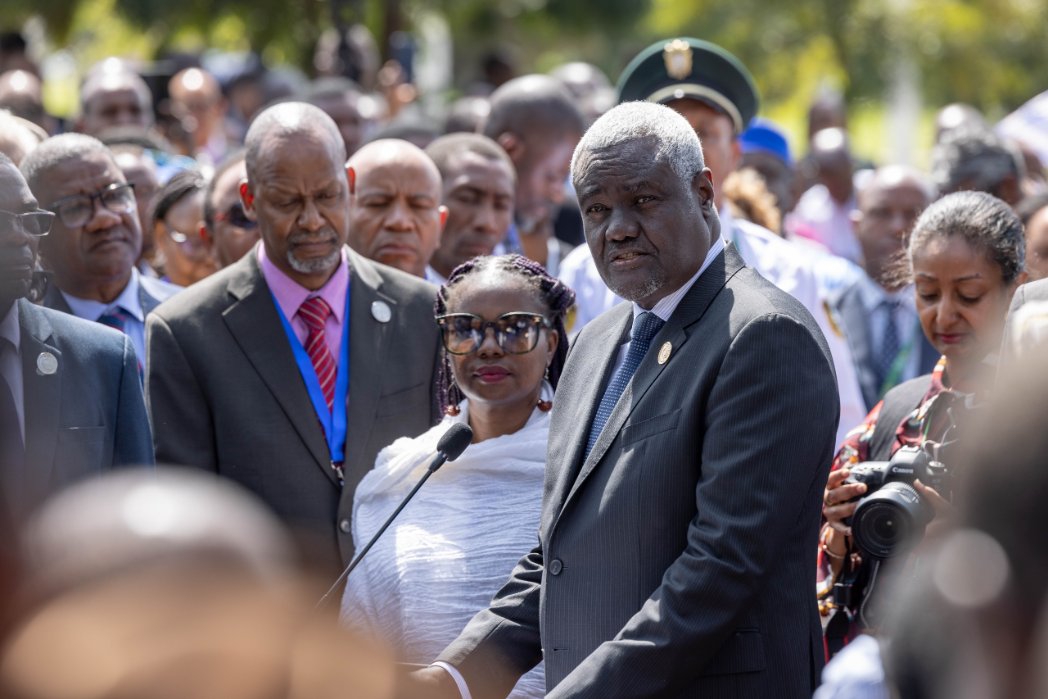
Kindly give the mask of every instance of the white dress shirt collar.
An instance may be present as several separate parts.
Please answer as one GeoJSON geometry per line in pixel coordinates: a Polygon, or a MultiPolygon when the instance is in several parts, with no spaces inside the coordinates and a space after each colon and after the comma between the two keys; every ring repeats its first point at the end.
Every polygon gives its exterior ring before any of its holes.
{"type": "Polygon", "coordinates": [[[141,304],[140,293],[140,278],[137,269],[132,268],[131,278],[119,296],[111,303],[105,303],[94,300],[80,298],[62,291],[62,294],[74,315],[84,319],[96,321],[107,312],[116,308],[121,308],[141,323],[144,323],[145,314],[141,304]]]}

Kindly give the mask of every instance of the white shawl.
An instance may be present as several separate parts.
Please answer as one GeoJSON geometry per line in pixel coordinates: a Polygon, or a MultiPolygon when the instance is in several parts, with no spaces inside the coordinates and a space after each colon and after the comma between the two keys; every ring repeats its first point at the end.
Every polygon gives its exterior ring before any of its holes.
{"type": "MultiPolygon", "coordinates": [[[[455,638],[474,614],[485,608],[507,579],[520,558],[536,546],[550,415],[536,409],[523,428],[512,434],[470,445],[456,461],[446,464],[429,479],[349,578],[342,604],[342,622],[370,632],[394,646],[406,663],[429,663],[455,638]]],[[[465,401],[460,416],[449,417],[417,438],[401,438],[378,454],[375,468],[364,477],[356,489],[353,510],[353,537],[359,552],[424,473],[440,438],[452,424],[469,419],[465,401]]],[[[521,678],[511,698],[542,697],[546,688],[541,664],[521,678]]]]}

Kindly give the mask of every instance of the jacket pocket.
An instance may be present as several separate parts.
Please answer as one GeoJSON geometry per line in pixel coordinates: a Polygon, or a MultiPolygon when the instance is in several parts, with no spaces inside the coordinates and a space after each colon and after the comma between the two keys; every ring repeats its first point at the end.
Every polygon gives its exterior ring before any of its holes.
{"type": "Polygon", "coordinates": [[[675,428],[679,425],[681,411],[679,408],[674,411],[623,426],[621,433],[622,444],[626,445],[675,428]]]}

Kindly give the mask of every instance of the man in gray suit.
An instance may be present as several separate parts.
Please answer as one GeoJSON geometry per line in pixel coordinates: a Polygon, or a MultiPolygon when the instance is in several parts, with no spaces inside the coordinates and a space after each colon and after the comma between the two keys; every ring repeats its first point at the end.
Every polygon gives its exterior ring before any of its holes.
{"type": "Polygon", "coordinates": [[[364,259],[346,247],[349,193],[343,142],[333,121],[315,106],[285,102],[258,115],[246,139],[247,181],[240,186],[246,213],[258,223],[262,242],[245,257],[160,306],[148,319],[149,355],[146,384],[159,461],[212,470],[252,490],[305,539],[315,561],[330,572],[346,564],[353,555],[350,511],[356,483],[373,466],[377,452],[398,437],[420,434],[437,420],[432,378],[437,358],[437,327],[433,319],[434,287],[421,280],[364,259]]]}
{"type": "Polygon", "coordinates": [[[635,102],[618,106],[595,123],[580,142],[571,165],[588,243],[608,287],[627,300],[584,327],[574,345],[558,389],[550,430],[548,470],[537,547],[525,555],[488,610],[480,612],[432,666],[409,676],[405,694],[454,697],[465,689],[473,699],[506,696],[519,675],[544,659],[549,698],[810,697],[822,663],[821,628],[813,592],[821,497],[834,445],[838,402],[829,350],[812,317],[799,303],[744,265],[734,246],[721,238],[712,182],[695,132],[681,115],[662,105],[635,102]]]}
{"type": "Polygon", "coordinates": [[[160,303],[181,290],[178,286],[141,275],[135,266],[141,252],[142,237],[134,191],[107,147],[95,138],[80,134],[68,133],[48,139],[27,156],[20,166],[29,186],[44,208],[56,214],[51,234],[41,240],[41,253],[49,282],[42,305],[121,330],[130,338],[140,359],[145,360],[145,317],[160,303]]]}
{"type": "Polygon", "coordinates": [[[0,507],[20,518],[46,496],[76,480],[122,465],[147,465],[153,462],[152,442],[133,347],[127,338],[114,331],[31,303],[24,297],[31,292],[38,239],[47,235],[54,215],[41,209],[12,160],[0,154],[0,495],[0,507]]]}

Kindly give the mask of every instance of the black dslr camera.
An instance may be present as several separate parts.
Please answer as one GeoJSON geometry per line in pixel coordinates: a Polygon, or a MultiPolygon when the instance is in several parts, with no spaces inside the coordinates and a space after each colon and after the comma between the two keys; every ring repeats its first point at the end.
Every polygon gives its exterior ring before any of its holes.
{"type": "Polygon", "coordinates": [[[856,545],[863,555],[881,560],[891,558],[899,553],[907,542],[917,542],[923,535],[924,529],[934,516],[932,506],[924,500],[912,484],[917,478],[925,485],[933,488],[946,499],[951,499],[951,479],[947,467],[938,458],[937,444],[927,443],[923,446],[909,446],[900,448],[888,462],[863,462],[850,468],[851,472],[845,483],[866,483],[868,492],[858,502],[858,506],[849,522],[856,545]]]}

